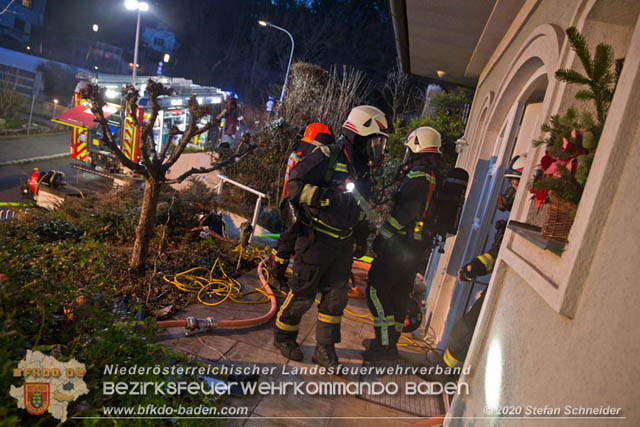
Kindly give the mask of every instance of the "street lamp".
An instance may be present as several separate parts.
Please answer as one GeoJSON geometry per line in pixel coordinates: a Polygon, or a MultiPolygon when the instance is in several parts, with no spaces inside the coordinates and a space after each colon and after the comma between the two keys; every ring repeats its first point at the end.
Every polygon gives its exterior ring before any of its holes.
{"type": "Polygon", "coordinates": [[[265,26],[274,28],[284,32],[288,35],[291,41],[291,51],[288,65],[282,90],[279,102],[282,103],[288,78],[288,76],[291,64],[293,54],[294,50],[294,40],[291,34],[285,29],[265,21],[261,20],[257,22],[262,26],[265,26]]]}
{"type": "Polygon", "coordinates": [[[59,99],[53,99],[53,103],[54,105],[53,109],[52,118],[54,118],[56,113],[56,108],[59,101],[57,100],[59,99]]]}
{"type": "Polygon", "coordinates": [[[134,0],[125,0],[125,7],[130,10],[137,10],[137,17],[136,36],[134,52],[134,56],[132,78],[132,83],[135,87],[135,83],[138,59],[138,54],[139,34],[140,26],[141,12],[149,10],[149,5],[145,2],[134,0]]]}
{"type": "Polygon", "coordinates": [[[98,32],[99,30],[99,25],[97,24],[93,24],[92,28],[93,32],[98,32]]]}

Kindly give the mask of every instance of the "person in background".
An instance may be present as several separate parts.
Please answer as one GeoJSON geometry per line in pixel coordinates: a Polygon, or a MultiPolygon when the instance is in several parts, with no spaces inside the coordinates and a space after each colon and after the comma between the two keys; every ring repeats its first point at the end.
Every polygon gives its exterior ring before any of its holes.
{"type": "MultiPolygon", "coordinates": [[[[448,345],[441,357],[433,353],[428,353],[429,362],[434,365],[452,368],[461,368],[466,357],[487,291],[483,290],[472,306],[470,310],[454,323],[448,342],[448,345]]],[[[472,281],[477,277],[486,275],[492,272],[504,235],[507,221],[501,220],[495,223],[496,232],[491,248],[486,252],[477,256],[459,269],[457,278],[461,281],[472,281]]],[[[526,159],[525,156],[516,155],[510,162],[505,172],[504,177],[509,183],[505,190],[498,198],[498,209],[507,212],[511,211],[526,159]]],[[[445,382],[457,379],[458,375],[431,375],[423,379],[445,382]]]]}

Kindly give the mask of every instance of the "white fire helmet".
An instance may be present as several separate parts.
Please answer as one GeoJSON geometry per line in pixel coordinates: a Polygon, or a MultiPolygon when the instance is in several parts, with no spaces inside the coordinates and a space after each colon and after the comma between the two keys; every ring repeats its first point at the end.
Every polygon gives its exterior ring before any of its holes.
{"type": "Polygon", "coordinates": [[[367,105],[362,105],[352,109],[343,125],[343,127],[352,131],[361,136],[367,136],[375,134],[380,134],[388,137],[389,128],[387,119],[385,115],[382,111],[375,107],[367,105]]]}
{"type": "Polygon", "coordinates": [[[424,126],[416,129],[408,135],[405,141],[405,145],[412,153],[435,153],[442,154],[441,149],[441,136],[439,132],[431,127],[424,126]]]}

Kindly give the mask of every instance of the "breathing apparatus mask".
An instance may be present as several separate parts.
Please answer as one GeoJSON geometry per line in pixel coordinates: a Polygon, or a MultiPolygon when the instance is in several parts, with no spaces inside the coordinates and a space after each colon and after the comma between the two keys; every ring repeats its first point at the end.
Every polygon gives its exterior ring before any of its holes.
{"type": "Polygon", "coordinates": [[[498,198],[498,207],[500,211],[510,211],[513,205],[516,193],[516,191],[510,184],[498,198]]]}
{"type": "Polygon", "coordinates": [[[382,166],[387,141],[387,137],[383,135],[378,134],[374,134],[366,138],[365,145],[365,151],[368,161],[368,166],[373,168],[382,166]]]}

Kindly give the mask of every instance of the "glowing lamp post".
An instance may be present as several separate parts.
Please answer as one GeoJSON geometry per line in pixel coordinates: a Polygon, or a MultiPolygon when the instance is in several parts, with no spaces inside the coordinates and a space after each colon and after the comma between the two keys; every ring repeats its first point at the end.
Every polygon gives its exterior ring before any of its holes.
{"type": "Polygon", "coordinates": [[[289,37],[291,41],[291,49],[289,61],[287,69],[285,76],[284,84],[282,89],[280,98],[279,102],[282,103],[286,87],[290,68],[293,54],[294,50],[294,40],[291,34],[285,29],[265,21],[258,21],[259,25],[277,29],[286,33],[289,37]]]}
{"type": "Polygon", "coordinates": [[[138,54],[139,36],[140,26],[141,12],[148,11],[150,6],[145,2],[134,0],[125,0],[125,7],[130,10],[137,10],[136,41],[135,39],[134,55],[132,77],[132,83],[135,87],[136,72],[137,70],[138,58],[138,54]]]}

